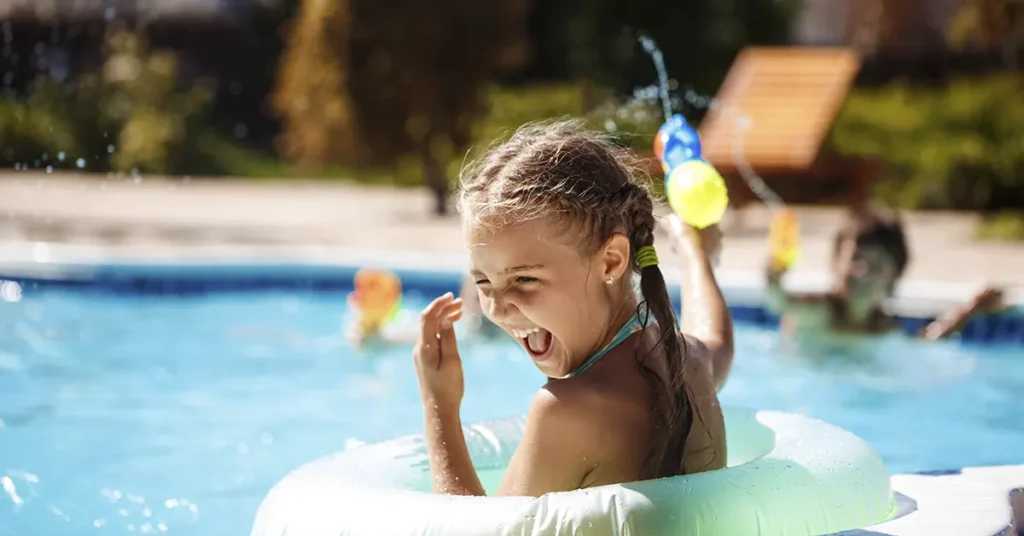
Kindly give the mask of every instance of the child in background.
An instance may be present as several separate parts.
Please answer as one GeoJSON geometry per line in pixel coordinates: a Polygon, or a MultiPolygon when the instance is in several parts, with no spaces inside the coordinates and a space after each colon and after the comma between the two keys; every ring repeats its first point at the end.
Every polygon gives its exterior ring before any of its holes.
{"type": "MultiPolygon", "coordinates": [[[[396,311],[401,295],[401,283],[397,276],[389,272],[365,269],[356,274],[354,291],[349,295],[347,301],[352,317],[345,331],[346,338],[352,346],[358,349],[379,349],[386,346],[415,343],[418,335],[418,325],[401,311],[396,311]]],[[[495,337],[501,332],[482,314],[476,289],[471,278],[464,278],[461,294],[465,302],[463,316],[465,322],[463,326],[467,334],[477,334],[487,337],[495,337]]]]}
{"type": "MultiPolygon", "coordinates": [[[[872,205],[862,210],[848,212],[834,239],[832,264],[833,282],[831,290],[825,293],[793,294],[786,292],[780,281],[789,267],[770,260],[766,274],[769,309],[782,315],[781,329],[787,334],[822,332],[857,334],[881,334],[898,328],[897,321],[883,310],[884,301],[891,296],[909,261],[908,249],[901,219],[895,212],[881,205],[872,205]]],[[[959,330],[973,314],[997,310],[1001,305],[1002,292],[986,287],[968,303],[953,310],[932,322],[919,333],[920,338],[933,340],[945,338],[959,330]]]]}

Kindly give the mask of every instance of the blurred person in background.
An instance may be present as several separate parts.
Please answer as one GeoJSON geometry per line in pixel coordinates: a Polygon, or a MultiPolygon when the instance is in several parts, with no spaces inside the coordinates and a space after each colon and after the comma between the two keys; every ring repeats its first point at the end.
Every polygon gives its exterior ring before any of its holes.
{"type": "MultiPolygon", "coordinates": [[[[899,328],[897,320],[884,309],[885,301],[891,297],[909,261],[909,254],[902,222],[896,211],[875,203],[862,210],[849,210],[834,238],[832,265],[833,285],[827,293],[788,293],[782,285],[782,277],[790,268],[770,260],[766,272],[768,308],[781,316],[781,330],[789,336],[812,333],[839,333],[857,335],[883,334],[899,328]]],[[[967,303],[955,308],[931,322],[917,334],[920,338],[931,340],[943,339],[957,332],[975,314],[996,312],[1002,307],[1002,291],[989,287],[981,290],[967,303]]]]}
{"type": "MultiPolygon", "coordinates": [[[[386,319],[367,318],[365,304],[360,304],[359,289],[357,283],[357,290],[350,294],[348,301],[349,308],[352,314],[345,330],[345,337],[353,347],[364,350],[379,349],[393,345],[410,345],[415,343],[419,334],[419,327],[417,319],[413,317],[411,312],[400,310],[388,314],[386,319]]],[[[502,332],[484,314],[480,307],[479,292],[472,278],[467,276],[463,279],[460,293],[463,303],[459,325],[461,337],[473,337],[478,335],[487,339],[497,338],[502,332]]],[[[385,307],[391,307],[394,303],[385,303],[385,307]]],[[[376,276],[383,275],[378,272],[376,276]]]]}

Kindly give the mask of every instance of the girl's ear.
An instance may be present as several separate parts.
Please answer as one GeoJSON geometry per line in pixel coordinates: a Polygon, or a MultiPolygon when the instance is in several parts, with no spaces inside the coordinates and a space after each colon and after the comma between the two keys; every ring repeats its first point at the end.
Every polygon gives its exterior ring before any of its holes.
{"type": "Polygon", "coordinates": [[[624,234],[618,233],[614,233],[606,242],[598,254],[599,269],[601,270],[601,280],[604,281],[611,279],[618,281],[626,274],[629,268],[630,258],[630,246],[628,238],[624,234]]]}

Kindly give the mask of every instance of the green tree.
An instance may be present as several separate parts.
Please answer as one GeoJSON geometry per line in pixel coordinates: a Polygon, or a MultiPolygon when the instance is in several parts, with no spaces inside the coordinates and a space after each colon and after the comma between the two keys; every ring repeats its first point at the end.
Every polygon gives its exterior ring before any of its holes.
{"type": "Polygon", "coordinates": [[[842,154],[880,159],[887,162],[885,177],[877,185],[874,192],[890,203],[909,208],[999,211],[1024,209],[1024,131],[1020,127],[1024,122],[1023,79],[1014,72],[978,80],[958,79],[943,87],[912,87],[902,83],[893,83],[879,89],[858,89],[851,93],[833,128],[830,146],[842,154]]]}
{"type": "Polygon", "coordinates": [[[682,86],[691,86],[700,93],[713,93],[739,50],[750,44],[766,45],[787,43],[800,0],[634,0],[625,2],[618,0],[560,0],[537,3],[535,37],[539,67],[546,76],[591,80],[600,86],[613,88],[617,93],[631,93],[635,87],[653,83],[656,78],[651,60],[638,43],[638,35],[650,36],[663,52],[669,77],[677,79],[682,86]]]}
{"type": "Polygon", "coordinates": [[[474,123],[486,110],[486,89],[499,73],[522,64],[526,54],[524,39],[526,4],[523,0],[454,0],[381,2],[377,0],[305,0],[293,25],[272,103],[284,124],[279,146],[284,157],[312,166],[335,162],[357,165],[392,165],[410,159],[421,165],[426,183],[435,194],[435,212],[445,214],[450,182],[444,173],[447,163],[469,146],[474,123]]]}
{"type": "Polygon", "coordinates": [[[35,79],[29,96],[22,100],[12,98],[0,99],[0,138],[5,141],[4,159],[15,164],[23,162],[31,167],[83,167],[95,172],[112,170],[163,173],[187,172],[193,164],[202,113],[211,101],[211,89],[202,81],[188,88],[179,88],[179,59],[173,52],[150,50],[143,35],[114,25],[107,31],[101,62],[94,71],[89,71],[66,83],[58,82],[43,74],[35,79]]]}

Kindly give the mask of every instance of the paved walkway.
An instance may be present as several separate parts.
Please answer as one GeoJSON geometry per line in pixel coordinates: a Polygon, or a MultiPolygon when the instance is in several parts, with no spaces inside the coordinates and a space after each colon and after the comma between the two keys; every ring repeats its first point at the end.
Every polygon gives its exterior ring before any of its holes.
{"type": "MultiPolygon", "coordinates": [[[[161,179],[107,180],[91,175],[51,175],[22,173],[0,174],[0,242],[46,241],[93,245],[107,253],[122,255],[172,254],[176,256],[222,258],[242,246],[275,255],[297,245],[363,249],[457,253],[463,251],[458,219],[432,217],[427,191],[308,182],[263,182],[220,180],[189,181],[161,179]]],[[[972,286],[987,283],[1024,288],[1024,244],[977,242],[972,239],[975,216],[956,213],[908,213],[906,219],[913,255],[907,276],[913,281],[938,281],[972,286]]],[[[727,229],[721,269],[732,271],[761,270],[766,254],[767,210],[757,207],[746,209],[742,228],[727,229]]],[[[839,221],[838,209],[797,207],[803,233],[803,260],[796,271],[822,272],[827,269],[832,235],[839,221]]]]}

